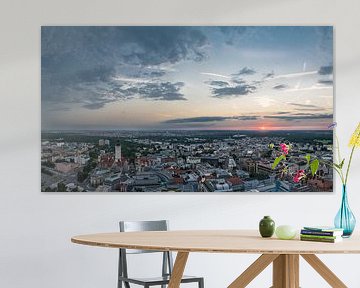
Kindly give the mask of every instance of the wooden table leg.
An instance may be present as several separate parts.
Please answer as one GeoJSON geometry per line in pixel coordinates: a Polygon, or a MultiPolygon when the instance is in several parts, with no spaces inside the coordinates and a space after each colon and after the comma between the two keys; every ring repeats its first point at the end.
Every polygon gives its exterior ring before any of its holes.
{"type": "Polygon", "coordinates": [[[273,264],[273,288],[299,288],[299,255],[287,254],[282,254],[277,258],[276,258],[273,264]]]}
{"type": "Polygon", "coordinates": [[[273,265],[273,284],[272,288],[299,288],[299,255],[287,254],[281,254],[278,258],[274,260],[273,265]]]}
{"type": "Polygon", "coordinates": [[[278,256],[278,258],[274,260],[273,265],[273,286],[270,288],[274,288],[285,287],[286,283],[284,274],[286,274],[286,255],[283,254],[278,256]]]}
{"type": "Polygon", "coordinates": [[[255,278],[270,264],[280,255],[277,254],[264,254],[261,256],[252,264],[234,281],[227,287],[229,288],[243,288],[245,287],[255,278]]]}
{"type": "Polygon", "coordinates": [[[173,269],[168,287],[169,288],[178,288],[180,287],[181,279],[182,279],[186,264],[188,258],[189,252],[178,252],[176,258],[173,269]]]}
{"type": "Polygon", "coordinates": [[[301,256],[316,270],[331,287],[338,288],[347,288],[347,286],[329,269],[316,255],[310,254],[302,254],[301,256]]]}
{"type": "Polygon", "coordinates": [[[288,264],[289,270],[288,268],[289,274],[289,287],[292,288],[299,288],[299,255],[287,255],[288,257],[288,264]]]}

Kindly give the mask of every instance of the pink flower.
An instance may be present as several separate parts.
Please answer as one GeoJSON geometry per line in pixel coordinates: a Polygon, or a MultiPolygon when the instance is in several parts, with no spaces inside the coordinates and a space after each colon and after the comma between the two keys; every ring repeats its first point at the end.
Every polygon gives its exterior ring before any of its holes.
{"type": "Polygon", "coordinates": [[[301,170],[297,171],[297,172],[293,178],[293,180],[295,183],[299,183],[300,181],[301,180],[305,178],[306,176],[306,175],[304,170],[301,170]]]}
{"type": "Polygon", "coordinates": [[[284,143],[281,143],[280,146],[281,150],[284,155],[287,155],[289,151],[289,146],[284,143]]]}

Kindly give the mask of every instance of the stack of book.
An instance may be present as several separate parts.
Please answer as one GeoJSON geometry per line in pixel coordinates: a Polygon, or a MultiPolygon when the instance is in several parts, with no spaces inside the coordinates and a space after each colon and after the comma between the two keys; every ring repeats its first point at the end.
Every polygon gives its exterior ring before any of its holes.
{"type": "Polygon", "coordinates": [[[300,239],[303,241],[310,241],[321,242],[336,243],[340,241],[342,241],[343,229],[339,228],[329,227],[305,227],[301,230],[300,239]]]}

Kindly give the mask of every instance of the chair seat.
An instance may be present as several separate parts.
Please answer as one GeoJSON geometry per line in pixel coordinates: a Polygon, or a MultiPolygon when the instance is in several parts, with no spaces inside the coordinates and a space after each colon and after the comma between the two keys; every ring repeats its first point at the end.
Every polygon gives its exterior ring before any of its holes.
{"type": "MultiPolygon", "coordinates": [[[[159,277],[139,278],[133,278],[119,277],[119,280],[123,280],[122,281],[136,284],[141,285],[147,284],[154,285],[168,284],[170,280],[170,276],[165,276],[163,277],[159,277]]],[[[182,278],[181,283],[185,283],[192,282],[201,281],[199,280],[203,277],[189,276],[184,275],[182,278]]]]}

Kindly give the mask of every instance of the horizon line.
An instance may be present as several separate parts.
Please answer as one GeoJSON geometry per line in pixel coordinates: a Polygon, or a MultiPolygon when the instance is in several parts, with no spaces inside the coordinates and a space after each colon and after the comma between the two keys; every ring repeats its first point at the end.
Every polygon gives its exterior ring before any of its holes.
{"type": "Polygon", "coordinates": [[[117,131],[221,131],[225,132],[228,131],[255,132],[290,132],[288,131],[292,132],[315,131],[325,131],[334,132],[334,130],[326,128],[322,129],[267,129],[263,130],[259,129],[242,129],[244,130],[238,129],[143,129],[139,128],[129,129],[90,129],[84,128],[82,129],[49,129],[41,130],[41,133],[46,132],[58,131],[61,132],[72,131],[70,132],[92,131],[102,131],[106,132],[117,131]]]}

